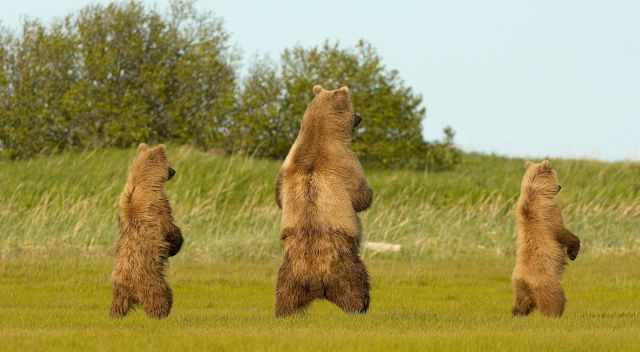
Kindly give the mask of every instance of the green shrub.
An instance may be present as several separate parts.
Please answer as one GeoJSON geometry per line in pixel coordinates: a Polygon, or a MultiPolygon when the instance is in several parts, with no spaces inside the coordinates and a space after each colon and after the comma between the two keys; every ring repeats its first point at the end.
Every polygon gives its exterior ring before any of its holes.
{"type": "Polygon", "coordinates": [[[439,170],[449,169],[459,162],[460,151],[453,144],[454,132],[449,128],[445,142],[425,142],[422,135],[422,122],[425,116],[425,109],[422,105],[422,97],[414,93],[412,89],[404,84],[397,71],[386,69],[380,57],[369,43],[360,40],[354,49],[343,49],[336,43],[325,42],[321,47],[304,48],[299,46],[283,51],[280,67],[264,59],[255,63],[244,82],[239,101],[239,111],[235,129],[234,148],[244,153],[273,158],[283,158],[296,136],[301,119],[308,103],[313,97],[311,87],[315,84],[321,84],[328,89],[334,89],[346,84],[350,87],[355,110],[361,114],[363,121],[354,136],[354,149],[366,163],[388,167],[403,167],[439,170]]]}
{"type": "Polygon", "coordinates": [[[302,116],[312,96],[311,87],[321,83],[327,90],[347,85],[351,88],[355,109],[363,116],[363,123],[355,133],[353,147],[365,163],[385,167],[425,169],[436,171],[450,169],[458,163],[460,153],[453,143],[453,130],[444,141],[425,142],[422,135],[422,124],[425,114],[422,98],[403,82],[398,72],[385,68],[381,58],[370,44],[362,40],[353,48],[344,48],[328,41],[318,47],[304,48],[299,46],[283,51],[280,64],[261,59],[250,67],[242,84],[238,84],[237,73],[239,57],[229,44],[229,35],[222,26],[222,21],[210,13],[199,13],[190,0],[171,0],[168,12],[161,13],[139,1],[117,2],[106,5],[92,5],[46,26],[37,20],[26,20],[19,35],[0,29],[0,152],[13,159],[27,158],[40,153],[52,153],[70,149],[87,149],[111,146],[124,148],[140,142],[191,144],[203,148],[276,159],[284,158],[297,133],[302,116]]]}
{"type": "Polygon", "coordinates": [[[163,15],[135,1],[90,6],[47,27],[35,20],[25,21],[20,38],[4,35],[0,57],[2,65],[0,103],[3,107],[3,126],[0,138],[9,155],[14,158],[28,157],[41,152],[75,148],[83,149],[104,146],[126,147],[141,141],[191,143],[207,149],[224,144],[225,131],[235,104],[236,82],[234,65],[237,59],[228,45],[229,36],[224,30],[220,20],[208,13],[198,14],[192,2],[172,1],[168,14],[163,15]]]}

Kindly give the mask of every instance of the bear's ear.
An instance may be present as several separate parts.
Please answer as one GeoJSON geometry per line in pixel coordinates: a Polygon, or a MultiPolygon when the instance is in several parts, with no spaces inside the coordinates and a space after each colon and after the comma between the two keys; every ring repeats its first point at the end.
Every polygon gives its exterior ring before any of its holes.
{"type": "Polygon", "coordinates": [[[542,166],[546,168],[551,168],[551,167],[550,163],[548,159],[546,159],[542,162],[542,166]]]}
{"type": "Polygon", "coordinates": [[[528,160],[526,160],[524,164],[525,169],[528,169],[532,164],[533,166],[533,162],[532,162],[528,160]]]}
{"type": "Polygon", "coordinates": [[[150,160],[164,160],[167,158],[166,155],[166,147],[164,144],[160,144],[150,149],[149,156],[148,156],[150,160]]]}
{"type": "Polygon", "coordinates": [[[146,151],[150,148],[149,147],[146,143],[141,143],[138,145],[137,152],[139,153],[145,151],[146,151]]]}
{"type": "Polygon", "coordinates": [[[154,152],[159,153],[163,155],[166,155],[166,146],[164,144],[160,144],[154,148],[154,152]]]}
{"type": "Polygon", "coordinates": [[[323,89],[321,85],[315,85],[313,88],[313,93],[314,95],[318,95],[323,89]]]}
{"type": "Polygon", "coordinates": [[[339,91],[341,91],[348,94],[349,92],[349,88],[346,86],[342,86],[344,87],[339,88],[339,91]]]}

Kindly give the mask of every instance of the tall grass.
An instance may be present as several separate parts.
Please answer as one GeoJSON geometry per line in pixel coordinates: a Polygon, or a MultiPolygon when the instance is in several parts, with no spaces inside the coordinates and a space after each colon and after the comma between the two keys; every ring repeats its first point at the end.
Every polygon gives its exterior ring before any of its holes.
{"type": "MultiPolygon", "coordinates": [[[[475,254],[512,255],[514,251],[514,225],[512,209],[518,195],[523,168],[523,160],[470,154],[464,157],[462,164],[454,171],[439,173],[366,169],[367,177],[375,192],[374,206],[362,215],[366,240],[402,243],[402,252],[393,255],[401,258],[444,257],[475,254]]],[[[118,234],[116,217],[118,196],[124,185],[128,166],[134,155],[134,150],[101,150],[83,153],[71,153],[19,162],[0,161],[0,260],[22,256],[80,254],[90,256],[108,256],[118,234]]],[[[279,166],[278,162],[235,157],[220,157],[185,147],[169,146],[169,158],[179,174],[166,186],[178,224],[182,227],[186,240],[184,251],[176,260],[219,260],[226,259],[261,260],[281,255],[278,231],[280,213],[274,203],[274,180],[279,166]]],[[[559,197],[567,224],[583,241],[583,254],[594,255],[640,252],[640,166],[636,163],[606,163],[582,160],[553,160],[564,188],[559,197]]],[[[365,251],[365,257],[377,254],[365,251]]]]}

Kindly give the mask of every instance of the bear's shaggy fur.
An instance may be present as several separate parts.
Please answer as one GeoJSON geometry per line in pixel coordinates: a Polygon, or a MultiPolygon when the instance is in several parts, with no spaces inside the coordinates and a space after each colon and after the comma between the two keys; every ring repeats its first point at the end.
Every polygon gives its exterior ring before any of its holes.
{"type": "Polygon", "coordinates": [[[543,315],[558,317],[562,315],[566,301],[564,293],[560,283],[562,271],[567,262],[566,258],[575,260],[580,249],[580,239],[564,227],[561,212],[555,201],[555,197],[561,188],[557,181],[557,174],[546,159],[541,163],[527,163],[527,169],[522,181],[520,197],[517,204],[516,214],[517,224],[517,252],[516,263],[512,278],[514,301],[512,312],[514,316],[528,315],[531,311],[537,307],[543,315]]]}
{"type": "Polygon", "coordinates": [[[137,155],[130,168],[127,182],[119,202],[119,220],[120,236],[116,245],[116,255],[112,274],[113,292],[111,316],[115,318],[124,317],[135,304],[141,304],[149,317],[160,319],[169,316],[172,304],[172,292],[164,276],[165,268],[169,257],[177,254],[182,245],[183,239],[180,229],[174,224],[170,206],[164,190],[164,184],[176,173],[169,165],[166,155],[165,147],[161,145],[151,149],[145,144],[140,144],[137,155]]]}
{"type": "Polygon", "coordinates": [[[349,89],[345,87],[330,92],[315,85],[313,92],[315,96],[305,112],[299,133],[279,172],[276,189],[276,203],[282,209],[281,238],[284,249],[284,259],[278,274],[275,313],[280,318],[300,311],[314,299],[325,298],[349,313],[365,313],[369,305],[369,289],[368,274],[359,254],[361,227],[357,212],[366,210],[372,204],[372,191],[368,185],[362,168],[356,156],[350,148],[353,130],[360,120],[359,115],[353,113],[349,89]]]}

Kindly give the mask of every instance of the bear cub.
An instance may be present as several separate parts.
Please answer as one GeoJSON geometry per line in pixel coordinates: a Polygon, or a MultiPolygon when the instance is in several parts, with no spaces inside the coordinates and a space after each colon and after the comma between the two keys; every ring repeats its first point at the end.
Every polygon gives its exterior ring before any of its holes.
{"type": "Polygon", "coordinates": [[[172,292],[164,276],[169,257],[176,255],[182,246],[183,240],[180,228],[174,224],[171,208],[164,190],[165,183],[175,175],[175,170],[169,166],[164,145],[151,148],[144,143],[139,145],[137,155],[130,168],[126,185],[119,199],[119,224],[120,236],[116,245],[116,252],[112,277],[112,298],[111,314],[112,318],[122,318],[137,304],[142,305],[148,316],[157,319],[165,318],[169,315],[172,305],[172,292]]]}
{"type": "Polygon", "coordinates": [[[512,312],[513,316],[525,316],[537,307],[544,316],[558,317],[563,314],[566,301],[565,295],[560,283],[561,276],[568,259],[575,260],[580,250],[580,239],[564,227],[562,216],[555,199],[562,186],[558,184],[556,171],[552,168],[548,160],[538,163],[527,162],[527,168],[521,184],[521,191],[516,209],[517,231],[517,246],[516,263],[512,278],[514,297],[512,312]]]}

